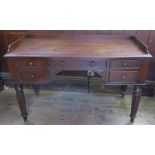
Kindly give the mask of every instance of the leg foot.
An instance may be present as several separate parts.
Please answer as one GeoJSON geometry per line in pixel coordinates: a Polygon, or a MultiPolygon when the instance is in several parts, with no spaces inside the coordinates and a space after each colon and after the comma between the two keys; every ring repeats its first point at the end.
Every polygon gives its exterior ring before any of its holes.
{"type": "Polygon", "coordinates": [[[136,117],[137,112],[139,105],[141,96],[142,90],[141,86],[135,86],[134,89],[132,99],[131,111],[130,118],[131,118],[130,122],[133,123],[136,117]]]}
{"type": "Polygon", "coordinates": [[[22,116],[25,122],[26,120],[27,122],[27,114],[23,114],[22,116]]]}
{"type": "Polygon", "coordinates": [[[135,117],[132,117],[130,114],[130,122],[131,124],[134,123],[135,117]]]}

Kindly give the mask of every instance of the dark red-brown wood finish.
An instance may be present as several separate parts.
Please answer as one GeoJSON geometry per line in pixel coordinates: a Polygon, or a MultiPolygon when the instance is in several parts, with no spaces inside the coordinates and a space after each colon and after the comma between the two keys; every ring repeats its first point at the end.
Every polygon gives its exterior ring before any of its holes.
{"type": "Polygon", "coordinates": [[[149,50],[151,54],[153,57],[150,61],[149,65],[148,74],[148,78],[147,79],[151,81],[154,81],[155,83],[155,29],[154,31],[150,31],[150,33],[148,43],[149,50]]]}
{"type": "Polygon", "coordinates": [[[22,36],[26,34],[31,35],[44,35],[48,36],[60,34],[68,34],[72,35],[83,34],[88,35],[92,34],[101,35],[116,35],[135,36],[139,39],[143,41],[144,43],[148,45],[149,49],[149,51],[153,56],[149,64],[148,71],[147,80],[150,84],[155,82],[155,74],[152,73],[154,73],[155,63],[155,57],[154,59],[155,53],[155,31],[151,30],[110,30],[69,30],[28,30],[9,30],[5,31],[0,31],[0,38],[1,42],[3,42],[0,47],[0,53],[1,65],[0,72],[3,73],[4,72],[9,73],[6,61],[3,57],[7,50],[7,46],[22,36]]]}
{"type": "Polygon", "coordinates": [[[66,33],[68,34],[57,34],[52,36],[31,34],[20,38],[10,45],[8,49],[8,52],[5,56],[7,59],[9,67],[11,74],[13,84],[14,83],[17,94],[17,98],[22,115],[25,121],[27,119],[27,115],[24,95],[22,85],[25,84],[34,84],[49,83],[56,74],[63,71],[86,71],[93,76],[95,72],[102,78],[105,85],[136,85],[140,86],[135,88],[133,95],[131,115],[131,122],[133,122],[137,112],[138,106],[140,99],[140,95],[137,95],[137,91],[140,89],[141,85],[144,85],[147,73],[147,68],[149,60],[151,57],[145,44],[134,37],[123,36],[119,35],[73,35],[66,33]]]}
{"type": "Polygon", "coordinates": [[[4,53],[5,55],[8,47],[8,46],[6,38],[4,31],[0,31],[0,72],[8,71],[8,66],[6,60],[3,56],[4,56],[4,53]]]}

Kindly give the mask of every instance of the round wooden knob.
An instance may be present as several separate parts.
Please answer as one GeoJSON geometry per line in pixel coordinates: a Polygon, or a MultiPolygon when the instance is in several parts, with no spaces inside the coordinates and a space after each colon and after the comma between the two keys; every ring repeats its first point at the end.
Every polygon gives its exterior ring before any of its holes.
{"type": "Polygon", "coordinates": [[[34,78],[34,74],[32,74],[31,76],[32,80],[34,78]]]}
{"type": "Polygon", "coordinates": [[[90,61],[92,62],[90,63],[92,67],[95,66],[95,62],[94,61],[90,61]]]}
{"type": "Polygon", "coordinates": [[[32,66],[34,64],[31,62],[29,62],[29,65],[32,66]]]}
{"type": "Polygon", "coordinates": [[[127,77],[124,75],[122,75],[121,78],[124,79],[127,77]]]}
{"type": "Polygon", "coordinates": [[[60,61],[60,65],[63,66],[65,65],[65,62],[64,61],[60,61]]]}
{"type": "Polygon", "coordinates": [[[123,67],[127,67],[127,62],[123,62],[123,67]]]}

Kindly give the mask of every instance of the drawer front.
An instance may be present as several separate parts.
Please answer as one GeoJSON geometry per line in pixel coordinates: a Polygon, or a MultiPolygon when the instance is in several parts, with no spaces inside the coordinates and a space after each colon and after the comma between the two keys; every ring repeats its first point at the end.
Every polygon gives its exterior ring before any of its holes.
{"type": "Polygon", "coordinates": [[[42,66],[46,66],[48,62],[48,60],[47,59],[39,58],[21,58],[17,60],[17,66],[21,67],[19,66],[33,67],[42,66]]]}
{"type": "Polygon", "coordinates": [[[64,70],[76,70],[74,69],[81,70],[86,70],[93,69],[91,70],[96,69],[101,69],[106,68],[106,64],[107,64],[105,59],[71,59],[67,58],[61,59],[62,58],[58,59],[52,59],[50,62],[50,66],[56,68],[58,68],[64,70]]]}
{"type": "Polygon", "coordinates": [[[31,83],[38,83],[45,82],[49,81],[49,75],[48,71],[44,69],[39,69],[41,70],[19,70],[18,73],[18,79],[20,82],[31,83]]]}
{"type": "Polygon", "coordinates": [[[138,76],[138,71],[110,71],[109,76],[109,83],[136,83],[138,76]]]}
{"type": "Polygon", "coordinates": [[[111,62],[110,67],[113,68],[119,68],[123,69],[124,67],[124,69],[129,68],[135,68],[135,69],[139,68],[140,62],[141,61],[136,59],[134,60],[111,60],[111,62]]]}

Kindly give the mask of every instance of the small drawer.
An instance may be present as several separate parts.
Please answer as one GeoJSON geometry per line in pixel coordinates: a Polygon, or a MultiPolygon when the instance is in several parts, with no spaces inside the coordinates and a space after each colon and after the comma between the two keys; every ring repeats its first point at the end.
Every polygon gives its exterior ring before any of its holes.
{"type": "Polygon", "coordinates": [[[138,71],[110,71],[109,76],[109,83],[136,83],[138,76],[138,71]]]}
{"type": "Polygon", "coordinates": [[[39,83],[49,81],[49,75],[48,71],[44,69],[39,69],[41,70],[22,70],[18,71],[18,78],[20,82],[33,83],[39,83]]]}
{"type": "Polygon", "coordinates": [[[21,58],[17,60],[17,65],[20,66],[28,66],[26,67],[31,66],[32,68],[32,66],[36,67],[34,66],[43,66],[47,65],[48,60],[47,59],[39,58],[21,58]]]}
{"type": "Polygon", "coordinates": [[[82,59],[76,59],[72,58],[74,59],[64,58],[65,59],[61,58],[63,59],[59,58],[61,59],[52,59],[50,62],[51,67],[53,67],[66,70],[76,70],[74,69],[82,70],[97,69],[101,69],[106,68],[106,60],[102,59],[86,59],[88,58],[82,59]]]}
{"type": "Polygon", "coordinates": [[[140,61],[135,59],[136,60],[111,60],[111,62],[110,67],[113,68],[119,68],[123,69],[124,67],[124,69],[129,68],[135,68],[135,69],[139,68],[140,61]]]}

